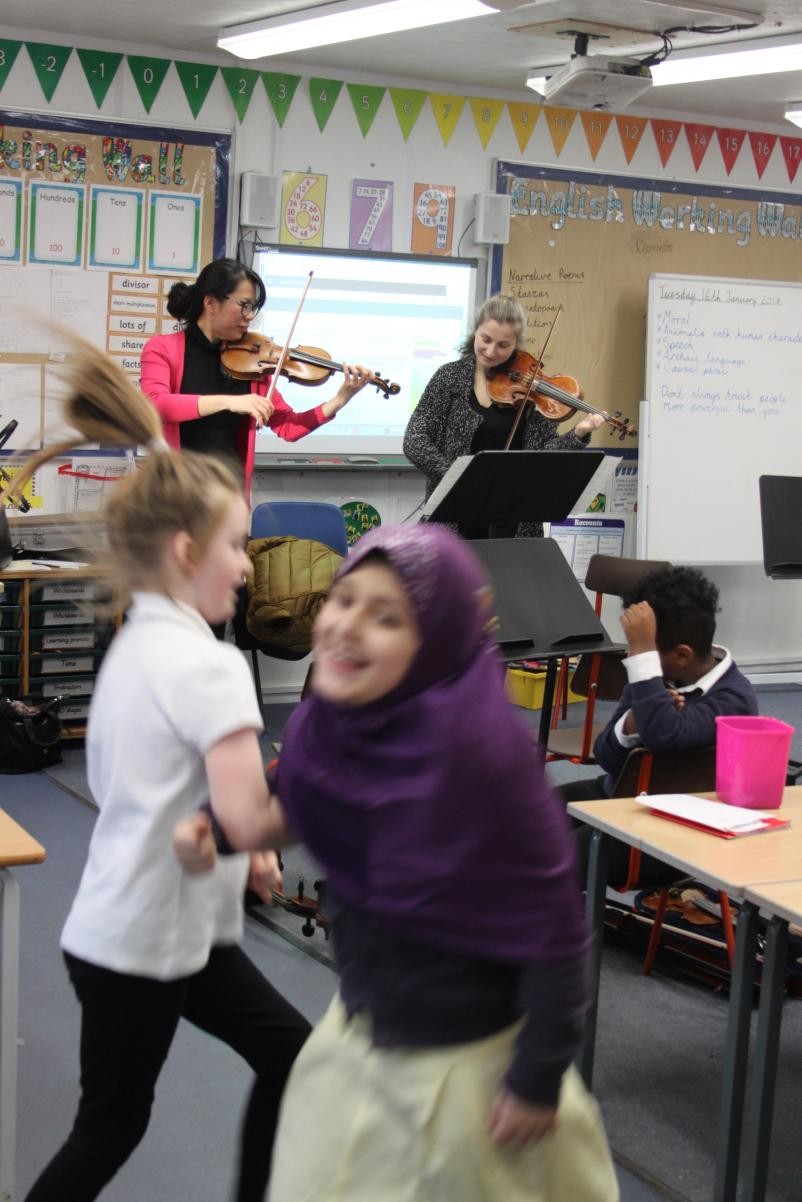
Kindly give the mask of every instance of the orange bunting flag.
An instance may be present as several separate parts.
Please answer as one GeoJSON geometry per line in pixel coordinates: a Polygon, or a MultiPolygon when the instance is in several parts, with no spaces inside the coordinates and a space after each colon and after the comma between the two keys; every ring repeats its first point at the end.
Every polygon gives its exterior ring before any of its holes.
{"type": "Polygon", "coordinates": [[[714,131],[714,127],[710,125],[685,122],[684,126],[694,167],[698,171],[712,141],[714,131]]]}
{"type": "Polygon", "coordinates": [[[802,158],[802,138],[798,137],[783,136],[781,135],[779,139],[789,178],[789,182],[793,183],[802,158]]]}
{"type": "Polygon", "coordinates": [[[577,110],[566,108],[544,106],[544,113],[556,155],[559,156],[571,131],[577,115],[577,110]]]}
{"type": "Polygon", "coordinates": [[[621,116],[617,115],[615,119],[618,129],[627,164],[630,164],[648,123],[648,118],[632,116],[621,116]]]}
{"type": "Polygon", "coordinates": [[[759,179],[762,177],[777,141],[777,135],[749,131],[748,136],[752,152],[759,179]]]}
{"type": "Polygon", "coordinates": [[[612,120],[612,114],[608,113],[592,111],[582,111],[580,115],[591,156],[594,162],[605,139],[612,120]]]}
{"type": "Polygon", "coordinates": [[[507,101],[507,107],[521,154],[524,154],[541,111],[541,106],[538,104],[507,101]]]}
{"type": "Polygon", "coordinates": [[[745,131],[736,129],[722,128],[717,128],[716,132],[724,164],[728,175],[729,175],[740,153],[745,137],[745,131]]]}
{"type": "Polygon", "coordinates": [[[651,118],[652,129],[662,166],[666,166],[677,144],[682,123],[679,121],[651,118]]]}

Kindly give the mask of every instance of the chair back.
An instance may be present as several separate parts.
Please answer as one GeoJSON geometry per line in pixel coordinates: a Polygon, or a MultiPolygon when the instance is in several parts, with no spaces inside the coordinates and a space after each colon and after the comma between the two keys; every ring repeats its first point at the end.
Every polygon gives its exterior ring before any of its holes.
{"type": "Polygon", "coordinates": [[[588,697],[593,686],[596,700],[612,701],[616,702],[620,699],[628,679],[623,661],[627,651],[623,648],[618,652],[608,652],[603,655],[596,653],[586,653],[580,656],[570,682],[571,691],[578,696],[588,697]],[[598,659],[597,670],[597,679],[593,682],[594,659],[598,659]]]}
{"type": "Polygon", "coordinates": [[[332,503],[312,501],[272,501],[259,504],[251,514],[250,539],[291,535],[304,539],[312,539],[327,545],[344,557],[348,550],[346,521],[340,509],[332,503]]]}
{"type": "Polygon", "coordinates": [[[584,583],[586,588],[598,594],[607,594],[620,596],[631,589],[642,579],[652,571],[672,566],[669,562],[617,557],[600,554],[594,554],[589,560],[584,583]]]}
{"type": "Polygon", "coordinates": [[[715,791],[715,776],[716,746],[658,752],[651,752],[642,747],[634,748],[629,754],[614,787],[613,797],[634,797],[640,792],[656,793],[692,793],[715,791]]]}

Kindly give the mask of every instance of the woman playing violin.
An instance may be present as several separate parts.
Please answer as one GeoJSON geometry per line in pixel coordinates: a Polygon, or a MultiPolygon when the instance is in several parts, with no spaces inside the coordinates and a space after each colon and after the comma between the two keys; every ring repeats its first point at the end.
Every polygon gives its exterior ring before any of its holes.
{"type": "Polygon", "coordinates": [[[247,332],[250,321],[266,302],[265,286],[258,275],[236,259],[220,258],[206,265],[193,285],[178,281],[170,290],[166,307],[171,316],[181,321],[184,328],[177,333],[153,336],[142,351],[140,387],[161,415],[166,441],[173,447],[189,448],[224,459],[244,476],[245,497],[249,497],[257,427],[267,426],[286,441],[295,441],[333,418],[373,375],[363,366],[343,364],[343,383],[331,399],[304,412],[295,412],[274,389],[270,402],[266,401],[271,376],[252,381],[235,379],[226,374],[219,360],[222,346],[240,340],[247,332]]]}
{"type": "MultiPolygon", "coordinates": [[[[526,318],[522,305],[512,297],[499,294],[489,298],[477,311],[472,328],[461,347],[462,357],[438,369],[429,382],[408,424],[404,440],[404,454],[427,476],[427,498],[457,457],[483,450],[504,449],[515,418],[515,406],[494,404],[488,383],[497,371],[512,359],[524,334],[526,318]]],[[[527,404],[525,414],[518,424],[510,449],[543,450],[580,449],[586,445],[591,433],[606,420],[599,414],[588,414],[567,434],[559,434],[554,423],[544,418],[534,404],[527,404]]],[[[495,528],[496,535],[542,536],[541,523],[523,523],[505,533],[495,528]]],[[[483,537],[487,532],[460,528],[460,533],[468,537],[483,537]]]]}

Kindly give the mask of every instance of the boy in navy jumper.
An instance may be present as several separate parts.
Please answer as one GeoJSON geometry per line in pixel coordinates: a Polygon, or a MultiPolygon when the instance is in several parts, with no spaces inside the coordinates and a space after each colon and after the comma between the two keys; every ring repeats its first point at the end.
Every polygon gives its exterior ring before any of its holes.
{"type": "MultiPolygon", "coordinates": [[[[610,796],[630,749],[642,745],[653,751],[681,750],[715,745],[717,715],[754,715],[758,710],[755,690],[735,665],[727,649],[713,644],[719,590],[697,570],[683,567],[670,567],[653,571],[623,597],[624,610],[620,619],[628,644],[628,656],[624,661],[628,682],[612,717],[593,745],[594,758],[607,775],[573,782],[560,789],[567,801],[610,796]]],[[[625,876],[629,849],[618,843],[611,847],[609,879],[616,884],[625,876]]],[[[644,858],[641,875],[642,883],[657,883],[654,877],[668,871],[664,865],[660,874],[647,871],[648,856],[644,858]]],[[[580,842],[590,829],[583,825],[580,842]]]]}

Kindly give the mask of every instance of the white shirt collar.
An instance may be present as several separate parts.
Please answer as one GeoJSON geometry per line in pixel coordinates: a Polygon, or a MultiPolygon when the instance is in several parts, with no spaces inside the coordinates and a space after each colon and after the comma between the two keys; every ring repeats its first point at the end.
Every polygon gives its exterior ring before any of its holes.
{"type": "Polygon", "coordinates": [[[187,603],[172,598],[164,594],[151,592],[133,592],[133,604],[128,616],[133,620],[156,618],[176,621],[184,625],[189,626],[213,639],[215,636],[209,625],[199,612],[187,603]]]}
{"type": "Polygon", "coordinates": [[[684,693],[699,691],[705,695],[713,686],[729,669],[732,665],[733,661],[729,650],[721,646],[713,645],[712,653],[718,661],[711,670],[692,684],[677,687],[677,692],[684,693]]]}

